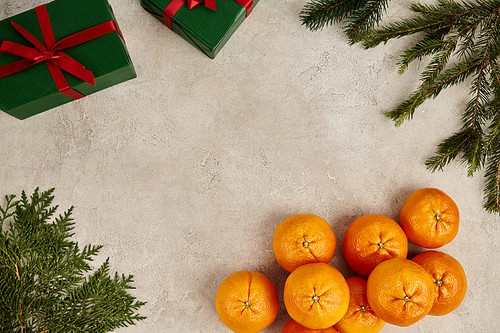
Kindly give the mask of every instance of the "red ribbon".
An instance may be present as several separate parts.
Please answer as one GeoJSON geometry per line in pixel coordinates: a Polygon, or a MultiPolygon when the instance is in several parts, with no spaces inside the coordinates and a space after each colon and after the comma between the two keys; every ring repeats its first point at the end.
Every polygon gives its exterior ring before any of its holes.
{"type": "Polygon", "coordinates": [[[205,6],[213,10],[216,10],[216,0],[187,0],[187,5],[189,9],[191,9],[193,8],[204,1],[205,2],[205,6]]]}
{"type": "MultiPolygon", "coordinates": [[[[172,18],[183,5],[187,2],[189,10],[202,2],[205,1],[205,6],[214,10],[215,10],[215,1],[217,0],[172,0],[167,6],[163,12],[163,19],[166,26],[172,30],[172,18]]],[[[246,10],[246,17],[250,14],[253,8],[253,0],[234,0],[244,7],[246,10]]]]}
{"type": "Polygon", "coordinates": [[[20,60],[6,65],[0,66],[0,78],[16,73],[41,62],[45,62],[54,81],[57,87],[60,92],[75,100],[85,96],[70,87],[61,69],[95,86],[95,80],[93,74],[81,64],[60,50],[84,43],[88,41],[109,33],[113,31],[117,31],[121,34],[115,22],[112,20],[74,34],[63,39],[56,43],[48,13],[45,4],[35,8],[44,42],[43,44],[27,31],[23,28],[14,22],[11,22],[12,26],[37,48],[29,47],[8,41],[4,41],[0,47],[0,51],[5,53],[19,56],[25,59],[20,60]]]}

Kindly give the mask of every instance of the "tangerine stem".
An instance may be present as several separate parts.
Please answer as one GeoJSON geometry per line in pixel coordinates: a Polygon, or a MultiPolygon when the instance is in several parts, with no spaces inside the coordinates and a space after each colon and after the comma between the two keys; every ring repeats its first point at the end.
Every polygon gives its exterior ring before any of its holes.
{"type": "Polygon", "coordinates": [[[437,279],[436,284],[438,287],[442,286],[443,283],[442,280],[438,280],[437,279]]]}
{"type": "Polygon", "coordinates": [[[247,300],[249,301],[245,301],[244,303],[246,307],[250,307],[251,305],[251,301],[247,300]]]}
{"type": "Polygon", "coordinates": [[[309,246],[309,242],[305,240],[302,245],[303,245],[304,248],[308,248],[309,246]]]}
{"type": "Polygon", "coordinates": [[[318,302],[320,298],[318,295],[314,294],[312,297],[313,302],[318,302]]]}

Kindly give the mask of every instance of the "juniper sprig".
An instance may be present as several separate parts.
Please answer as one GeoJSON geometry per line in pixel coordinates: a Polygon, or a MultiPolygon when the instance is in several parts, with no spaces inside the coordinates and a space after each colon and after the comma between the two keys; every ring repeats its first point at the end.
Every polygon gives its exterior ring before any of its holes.
{"type": "Polygon", "coordinates": [[[131,325],[144,318],[135,312],[146,303],[135,300],[127,291],[132,288],[132,276],[109,275],[109,258],[93,273],[89,263],[102,247],[89,245],[80,250],[78,243],[71,240],[74,222],[71,217],[72,208],[57,217],[53,218],[58,206],[51,206],[54,197],[52,189],[41,193],[37,188],[29,199],[23,190],[20,200],[16,201],[14,196],[6,196],[6,208],[0,207],[0,221],[2,228],[0,235],[0,332],[33,333],[43,333],[110,332],[116,328],[131,325]]]}

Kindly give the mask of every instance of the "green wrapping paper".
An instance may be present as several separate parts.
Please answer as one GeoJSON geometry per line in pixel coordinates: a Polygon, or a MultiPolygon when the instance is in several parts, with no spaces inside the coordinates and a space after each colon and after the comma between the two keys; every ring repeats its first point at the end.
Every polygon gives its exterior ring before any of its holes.
{"type": "MultiPolygon", "coordinates": [[[[172,18],[172,30],[209,57],[213,59],[218,53],[236,30],[246,18],[246,9],[236,1],[232,0],[218,0],[216,3],[216,10],[209,9],[202,3],[191,9],[185,3],[172,18]]],[[[172,0],[141,0],[141,6],[159,20],[163,23],[163,11],[172,0]]],[[[253,0],[253,7],[257,4],[259,0],[253,0]]]]}
{"type": "MultiPolygon", "coordinates": [[[[67,48],[61,51],[76,60],[94,75],[95,82],[94,86],[62,70],[70,87],[85,96],[136,77],[135,71],[124,41],[117,30],[77,45],[67,48]]],[[[58,90],[45,62],[41,62],[15,73],[0,78],[0,109],[16,118],[23,119],[74,100],[58,90]]],[[[56,0],[46,4],[48,14],[56,42],[66,37],[111,20],[117,21],[107,0],[56,0]]],[[[34,48],[34,46],[13,27],[11,22],[15,22],[30,33],[43,44],[44,41],[36,13],[33,9],[0,21],[0,45],[4,40],[34,48]]],[[[0,52],[0,66],[12,63],[23,58],[19,56],[0,52]]]]}

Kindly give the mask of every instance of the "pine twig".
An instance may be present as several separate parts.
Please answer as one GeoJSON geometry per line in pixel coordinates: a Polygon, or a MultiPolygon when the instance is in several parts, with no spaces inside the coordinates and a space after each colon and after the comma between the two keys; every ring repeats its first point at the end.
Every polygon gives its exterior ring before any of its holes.
{"type": "Polygon", "coordinates": [[[421,41],[403,53],[400,62],[400,73],[405,71],[409,63],[416,59],[422,60],[430,55],[431,59],[422,76],[422,84],[407,101],[402,103],[386,115],[394,120],[396,126],[400,126],[404,120],[411,119],[417,107],[430,97],[436,98],[444,88],[462,83],[468,76],[473,78],[470,92],[471,100],[467,103],[462,118],[463,125],[461,131],[441,142],[435,155],[425,162],[430,171],[440,170],[451,161],[461,155],[461,160],[467,167],[467,175],[471,176],[487,163],[485,195],[485,207],[487,211],[500,213],[500,156],[497,151],[500,147],[498,143],[498,127],[486,128],[486,124],[496,117],[500,111],[500,82],[498,72],[493,65],[500,54],[500,0],[487,0],[460,3],[450,0],[440,0],[437,6],[412,5],[411,9],[415,12],[416,16],[377,30],[370,31],[363,37],[363,45],[368,48],[389,40],[418,33],[423,33],[421,41]],[[452,55],[461,61],[450,66],[449,62],[452,55]]]}
{"type": "Polygon", "coordinates": [[[303,24],[312,31],[318,30],[335,23],[339,23],[346,20],[345,32],[352,44],[356,42],[357,38],[367,30],[378,24],[389,0],[312,0],[305,5],[299,16],[303,24]]]}
{"type": "Polygon", "coordinates": [[[435,155],[425,161],[428,169],[433,172],[442,169],[449,163],[459,157],[467,169],[467,176],[473,176],[477,170],[486,167],[484,197],[486,211],[500,213],[500,67],[497,62],[500,57],[500,0],[437,0],[436,4],[411,4],[412,17],[379,27],[381,17],[385,12],[388,1],[367,0],[346,2],[341,0],[311,0],[301,13],[301,20],[310,30],[317,30],[329,24],[343,22],[350,44],[360,42],[366,49],[376,47],[391,40],[413,35],[419,36],[417,43],[403,52],[398,63],[399,73],[403,74],[414,60],[428,62],[421,76],[419,87],[405,100],[393,109],[384,113],[399,127],[406,120],[412,119],[417,108],[430,98],[436,98],[442,90],[463,83],[466,79],[471,78],[470,100],[465,106],[462,117],[462,128],[457,132],[440,143],[435,155]]]}
{"type": "Polygon", "coordinates": [[[383,14],[385,13],[388,1],[389,0],[367,0],[363,6],[357,9],[352,11],[348,20],[348,24],[345,28],[345,32],[348,37],[351,44],[353,44],[360,41],[360,37],[367,31],[377,25],[380,21],[383,14]]]}

